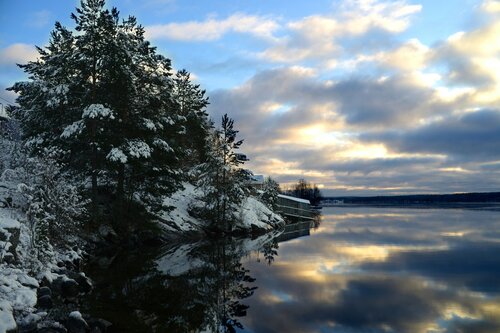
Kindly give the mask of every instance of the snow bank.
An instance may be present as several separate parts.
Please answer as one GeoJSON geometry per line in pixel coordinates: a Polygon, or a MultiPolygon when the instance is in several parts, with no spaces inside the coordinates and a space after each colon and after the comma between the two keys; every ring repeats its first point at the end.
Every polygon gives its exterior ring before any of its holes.
{"type": "Polygon", "coordinates": [[[281,216],[273,212],[261,202],[257,199],[253,197],[248,197],[243,203],[240,214],[241,216],[240,222],[236,224],[236,227],[242,229],[255,229],[255,228],[267,230],[272,230],[284,226],[285,222],[281,216]]]}
{"type": "MultiPolygon", "coordinates": [[[[165,211],[159,216],[162,221],[167,231],[184,233],[187,232],[197,232],[202,229],[204,222],[190,215],[189,210],[189,206],[199,206],[204,205],[195,198],[201,197],[201,193],[192,185],[188,183],[183,184],[184,189],[178,191],[168,198],[164,199],[163,204],[166,207],[174,207],[169,211],[165,211]]],[[[257,229],[268,231],[282,227],[285,223],[281,216],[273,212],[257,199],[253,197],[248,197],[242,204],[239,214],[240,218],[237,222],[235,226],[237,230],[250,231],[257,229]]]]}
{"type": "Polygon", "coordinates": [[[2,263],[0,266],[0,333],[4,333],[17,327],[16,323],[14,319],[13,312],[16,311],[24,313],[28,313],[34,310],[37,300],[36,288],[39,286],[37,281],[31,277],[23,270],[10,267],[2,263]]]}
{"type": "Polygon", "coordinates": [[[17,326],[13,316],[12,313],[12,308],[9,303],[3,300],[0,300],[0,333],[5,333],[10,330],[15,330],[17,326]]]}
{"type": "Polygon", "coordinates": [[[163,212],[160,217],[168,231],[177,232],[192,232],[199,231],[203,223],[189,214],[189,205],[196,200],[195,198],[200,194],[193,185],[187,183],[183,183],[184,189],[177,191],[170,197],[164,199],[163,204],[165,208],[173,207],[172,210],[163,212]]]}
{"type": "Polygon", "coordinates": [[[10,212],[6,211],[8,210],[0,210],[0,229],[19,229],[20,227],[20,223],[16,220],[8,216],[10,212]]]}

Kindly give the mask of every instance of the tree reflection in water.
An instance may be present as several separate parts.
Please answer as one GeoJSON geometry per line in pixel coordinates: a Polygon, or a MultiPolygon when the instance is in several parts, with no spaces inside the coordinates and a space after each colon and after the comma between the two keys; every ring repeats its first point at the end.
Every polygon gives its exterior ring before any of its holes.
{"type": "Polygon", "coordinates": [[[91,314],[111,321],[118,332],[197,332],[201,331],[220,332],[233,332],[243,327],[238,318],[246,315],[248,307],[243,300],[253,295],[256,288],[255,280],[241,263],[242,257],[256,251],[261,252],[269,265],[273,262],[277,252],[276,232],[251,239],[239,239],[229,238],[206,240],[173,246],[162,250],[161,254],[142,251],[121,254],[115,257],[112,263],[106,269],[97,263],[91,264],[88,269],[89,274],[95,281],[96,288],[85,303],[85,310],[91,314]]]}

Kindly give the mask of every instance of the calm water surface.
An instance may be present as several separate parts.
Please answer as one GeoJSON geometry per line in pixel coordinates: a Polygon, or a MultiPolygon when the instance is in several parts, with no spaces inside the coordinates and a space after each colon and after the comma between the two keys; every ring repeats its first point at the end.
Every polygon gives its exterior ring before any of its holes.
{"type": "Polygon", "coordinates": [[[443,332],[500,332],[500,212],[450,209],[352,208],[324,208],[322,223],[317,229],[299,228],[282,235],[270,234],[254,239],[215,241],[207,240],[173,246],[157,251],[120,254],[111,260],[104,260],[89,267],[89,272],[96,282],[96,289],[87,302],[88,311],[113,322],[117,332],[190,332],[209,331],[232,332],[443,332]]]}

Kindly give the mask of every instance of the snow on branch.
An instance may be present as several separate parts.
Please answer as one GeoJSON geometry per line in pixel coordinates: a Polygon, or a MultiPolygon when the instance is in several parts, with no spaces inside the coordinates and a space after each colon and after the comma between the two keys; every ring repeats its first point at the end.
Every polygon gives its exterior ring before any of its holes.
{"type": "Polygon", "coordinates": [[[148,158],[151,156],[152,150],[149,146],[148,144],[143,141],[137,140],[132,140],[134,141],[129,141],[128,146],[128,151],[130,155],[131,156],[137,158],[142,158],[140,157],[148,158]]]}
{"type": "Polygon", "coordinates": [[[105,107],[101,104],[92,104],[84,109],[82,116],[82,119],[95,119],[97,118],[102,119],[107,118],[111,119],[115,119],[115,118],[111,109],[105,107]]]}
{"type": "Polygon", "coordinates": [[[107,160],[114,162],[119,162],[125,164],[127,161],[128,160],[126,155],[125,155],[121,149],[117,148],[113,148],[106,157],[107,160]]]}

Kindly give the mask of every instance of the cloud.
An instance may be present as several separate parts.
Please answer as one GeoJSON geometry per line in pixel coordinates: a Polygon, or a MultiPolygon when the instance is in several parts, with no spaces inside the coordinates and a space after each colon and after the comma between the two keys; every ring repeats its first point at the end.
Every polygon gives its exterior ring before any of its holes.
{"type": "Polygon", "coordinates": [[[395,124],[405,127],[412,127],[421,119],[431,114],[440,113],[445,106],[435,97],[432,89],[418,86],[406,78],[397,76],[381,80],[376,80],[368,78],[358,78],[341,81],[332,87],[332,95],[340,105],[339,110],[345,116],[348,123],[365,126],[384,128],[395,124]]]}
{"type": "Polygon", "coordinates": [[[6,48],[0,49],[0,66],[13,66],[17,63],[23,64],[28,62],[33,61],[37,58],[38,54],[34,46],[26,44],[20,43],[15,43],[17,44],[12,44],[6,48]]]}
{"type": "Polygon", "coordinates": [[[474,92],[470,99],[471,103],[485,107],[494,104],[498,105],[500,98],[500,61],[498,57],[500,50],[500,44],[497,39],[500,34],[500,11],[495,9],[500,6],[498,1],[485,1],[480,12],[480,22],[478,26],[468,31],[461,31],[452,35],[446,40],[436,46],[430,64],[432,66],[440,66],[445,68],[443,78],[448,86],[469,87],[474,92]]]}
{"type": "Polygon", "coordinates": [[[500,12],[500,1],[496,0],[487,0],[482,3],[481,8],[482,9],[487,12],[493,13],[497,13],[500,12]]]}
{"type": "Polygon", "coordinates": [[[146,31],[147,37],[153,39],[167,39],[183,41],[213,41],[221,38],[226,34],[231,32],[248,34],[267,39],[273,38],[273,32],[279,28],[279,24],[275,20],[265,17],[236,13],[224,19],[208,18],[204,21],[192,21],[180,23],[172,23],[147,26],[146,31]]]}
{"type": "MultiPolygon", "coordinates": [[[[263,59],[278,62],[296,62],[311,58],[318,59],[338,57],[344,49],[344,45],[339,41],[351,38],[360,38],[364,35],[370,35],[378,31],[392,34],[399,33],[407,29],[411,16],[421,10],[421,5],[410,5],[403,1],[353,0],[343,1],[339,6],[338,11],[330,15],[313,15],[288,24],[289,35],[280,39],[278,43],[258,55],[263,59]]],[[[377,38],[377,43],[380,44],[381,38],[377,38]]]]}
{"type": "Polygon", "coordinates": [[[371,139],[378,142],[382,141],[387,143],[396,150],[403,152],[443,154],[462,161],[494,161],[500,159],[500,117],[500,110],[481,110],[469,113],[454,115],[450,115],[440,120],[412,130],[406,131],[389,131],[379,134],[369,134],[361,135],[365,139],[371,139]]]}
{"type": "MultiPolygon", "coordinates": [[[[256,172],[272,175],[285,184],[304,177],[313,182],[324,185],[328,194],[334,188],[336,193],[372,193],[383,194],[394,193],[484,191],[495,190],[500,186],[498,168],[493,164],[481,166],[499,160],[500,130],[499,113],[493,109],[470,112],[460,98],[448,101],[441,98],[439,90],[414,80],[413,69],[422,65],[418,63],[407,68],[410,73],[378,78],[362,76],[345,78],[335,81],[321,78],[316,70],[303,67],[285,67],[260,72],[237,88],[212,92],[209,111],[216,121],[226,112],[235,119],[237,128],[246,142],[242,149],[252,158],[248,166],[256,172]]],[[[420,44],[411,41],[401,47],[410,49],[420,44]]],[[[394,69],[405,65],[394,64],[394,69]]]]}

